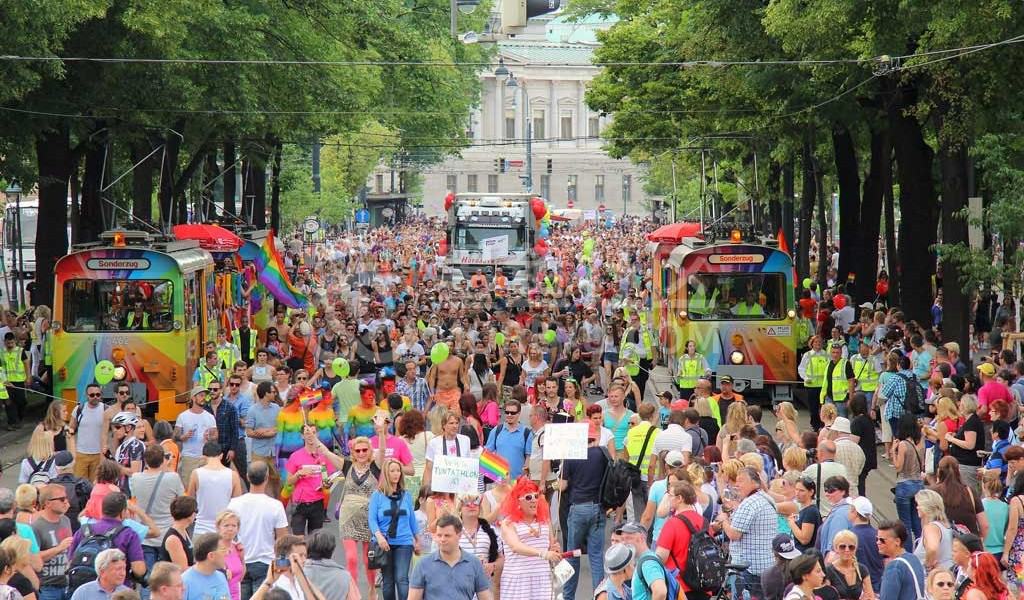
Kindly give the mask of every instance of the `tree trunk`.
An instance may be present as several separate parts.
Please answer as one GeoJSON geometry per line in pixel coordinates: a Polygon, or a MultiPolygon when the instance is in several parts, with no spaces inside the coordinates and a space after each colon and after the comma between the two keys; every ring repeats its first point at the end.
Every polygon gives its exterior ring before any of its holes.
{"type": "MultiPolygon", "coordinates": [[[[176,135],[172,133],[165,140],[165,152],[163,152],[163,161],[159,185],[160,224],[163,231],[169,232],[171,225],[176,221],[175,204],[175,177],[182,140],[176,135]]],[[[180,131],[181,127],[175,127],[175,131],[180,131]]]]}
{"type": "Polygon", "coordinates": [[[937,202],[932,174],[934,153],[925,141],[921,125],[913,115],[905,114],[905,110],[914,106],[917,100],[916,88],[907,87],[898,90],[898,98],[890,111],[891,130],[897,164],[897,177],[900,189],[900,225],[898,235],[900,265],[905,266],[898,273],[901,289],[916,291],[903,298],[901,306],[908,321],[915,320],[921,323],[929,323],[931,300],[928,290],[932,289],[931,278],[935,271],[935,258],[931,249],[936,241],[937,217],[937,202]]]}
{"type": "Polygon", "coordinates": [[[69,190],[71,203],[70,210],[71,244],[77,244],[81,242],[80,230],[81,216],[80,204],[81,182],[79,175],[80,169],[80,156],[71,158],[69,190]]]}
{"type": "MultiPolygon", "coordinates": [[[[887,131],[883,128],[876,128],[871,133],[871,148],[869,172],[864,182],[863,195],[860,210],[860,224],[857,234],[859,238],[859,252],[854,262],[855,286],[857,302],[873,301],[875,294],[874,286],[878,273],[878,254],[883,198],[884,181],[888,178],[884,171],[891,168],[891,147],[887,131]]],[[[840,248],[840,263],[842,264],[845,247],[840,248]]]]}
{"type": "Polygon", "coordinates": [[[215,196],[216,178],[218,174],[218,168],[216,151],[211,151],[207,155],[204,165],[204,174],[202,180],[203,183],[200,195],[202,204],[203,219],[209,222],[213,222],[218,220],[217,208],[215,202],[215,196]]]}
{"type": "MultiPolygon", "coordinates": [[[[968,243],[968,225],[965,219],[957,213],[968,206],[968,155],[966,144],[961,143],[954,146],[948,141],[940,142],[939,157],[942,180],[942,197],[941,208],[942,240],[943,244],[949,246],[968,243]]],[[[969,348],[970,300],[964,292],[958,267],[954,261],[943,261],[943,311],[941,327],[944,340],[958,342],[961,348],[969,348]]]]}
{"type": "Polygon", "coordinates": [[[781,227],[792,251],[795,251],[794,212],[795,178],[795,172],[794,163],[791,158],[782,167],[782,183],[781,220],[781,227]]]}
{"type": "Polygon", "coordinates": [[[235,199],[237,193],[236,182],[236,168],[235,164],[237,160],[235,145],[231,142],[226,142],[223,147],[224,163],[225,172],[223,176],[223,210],[226,216],[232,220],[237,213],[237,209],[235,199]]]}
{"type": "Polygon", "coordinates": [[[842,126],[833,129],[832,136],[836,174],[839,190],[839,215],[832,216],[839,219],[839,256],[837,281],[841,286],[848,281],[848,275],[854,271],[854,262],[861,259],[862,253],[858,232],[860,228],[860,177],[854,142],[848,127],[842,126]]]}
{"type": "Polygon", "coordinates": [[[152,223],[153,172],[159,163],[160,151],[143,161],[153,150],[152,145],[146,140],[135,140],[130,145],[130,151],[132,163],[135,167],[132,173],[132,215],[138,220],[152,223]]]}
{"type": "Polygon", "coordinates": [[[891,159],[885,174],[886,178],[883,182],[883,196],[885,216],[886,254],[889,280],[889,286],[887,302],[889,306],[901,306],[901,294],[900,279],[897,275],[900,271],[900,258],[897,245],[897,236],[895,222],[895,202],[892,173],[893,172],[891,159]]]}
{"type": "Polygon", "coordinates": [[[281,171],[283,146],[281,142],[277,141],[275,145],[272,171],[273,183],[271,198],[271,228],[275,233],[280,231],[280,198],[281,186],[280,177],[281,171]]]}
{"type": "Polygon", "coordinates": [[[268,160],[270,156],[265,146],[260,146],[255,150],[253,158],[254,194],[252,210],[251,224],[258,229],[262,229],[266,227],[266,198],[267,176],[266,171],[268,160]]]}
{"type": "Polygon", "coordinates": [[[35,246],[36,269],[35,276],[37,295],[47,305],[52,303],[54,292],[54,269],[56,261],[68,252],[67,227],[67,208],[68,186],[72,163],[69,128],[63,126],[56,130],[49,130],[36,137],[36,150],[39,181],[38,185],[39,207],[35,246]]]}
{"type": "Polygon", "coordinates": [[[107,225],[105,219],[106,215],[101,197],[104,175],[104,162],[106,155],[106,133],[99,133],[105,126],[101,123],[97,123],[96,132],[85,152],[85,160],[82,187],[80,234],[80,239],[84,242],[96,241],[107,225]]]}
{"type": "MultiPolygon", "coordinates": [[[[780,186],[781,166],[777,161],[771,161],[769,165],[769,170],[767,182],[768,202],[768,214],[767,223],[761,228],[764,234],[776,239],[782,222],[782,199],[780,186]]],[[[792,241],[787,239],[787,243],[791,245],[792,241]]]]}
{"type": "Polygon", "coordinates": [[[254,166],[251,160],[251,155],[249,155],[241,162],[242,174],[242,191],[240,211],[238,215],[243,223],[251,224],[252,205],[254,194],[254,166]]]}
{"type": "Polygon", "coordinates": [[[817,220],[818,269],[816,277],[823,285],[827,284],[831,253],[829,248],[827,214],[831,203],[826,204],[826,195],[824,189],[824,174],[817,159],[813,158],[815,186],[816,188],[818,209],[817,220]]]}
{"type": "Polygon", "coordinates": [[[801,280],[812,276],[810,269],[811,225],[816,199],[816,188],[811,139],[809,131],[804,140],[801,159],[802,177],[802,192],[799,216],[799,249],[797,259],[797,271],[801,280]]]}

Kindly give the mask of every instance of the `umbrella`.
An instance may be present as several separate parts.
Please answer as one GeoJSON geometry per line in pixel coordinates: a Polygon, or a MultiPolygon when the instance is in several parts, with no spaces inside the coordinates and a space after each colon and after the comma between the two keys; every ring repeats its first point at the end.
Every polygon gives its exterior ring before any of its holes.
{"type": "Polygon", "coordinates": [[[672,242],[677,243],[681,242],[683,238],[701,237],[701,227],[700,223],[694,222],[681,222],[664,225],[647,236],[648,240],[656,242],[672,242]]]}
{"type": "Polygon", "coordinates": [[[201,248],[211,251],[226,252],[235,252],[244,244],[243,240],[231,231],[217,225],[209,224],[180,224],[173,227],[173,234],[180,240],[194,240],[199,242],[201,248]]]}

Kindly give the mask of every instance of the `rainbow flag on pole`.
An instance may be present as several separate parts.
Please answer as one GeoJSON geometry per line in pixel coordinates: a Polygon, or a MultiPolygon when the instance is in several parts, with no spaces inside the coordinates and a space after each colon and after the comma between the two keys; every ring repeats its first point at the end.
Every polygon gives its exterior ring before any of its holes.
{"type": "Polygon", "coordinates": [[[259,280],[267,289],[271,295],[283,304],[291,308],[302,308],[308,304],[308,300],[302,293],[298,291],[290,281],[284,268],[283,261],[275,246],[273,232],[269,232],[253,262],[256,266],[259,280]]]}
{"type": "Polygon", "coordinates": [[[484,449],[481,454],[479,460],[479,469],[481,474],[485,477],[493,481],[499,481],[510,478],[510,466],[506,459],[490,450],[484,449]]]}
{"type": "Polygon", "coordinates": [[[323,395],[322,390],[318,389],[307,389],[299,394],[298,399],[301,407],[305,409],[311,408],[321,403],[323,399],[323,395]]]}

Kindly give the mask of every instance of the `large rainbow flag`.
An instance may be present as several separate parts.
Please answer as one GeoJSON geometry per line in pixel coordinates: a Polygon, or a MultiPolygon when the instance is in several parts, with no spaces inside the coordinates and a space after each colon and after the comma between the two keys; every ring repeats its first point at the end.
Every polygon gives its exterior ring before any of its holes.
{"type": "Polygon", "coordinates": [[[479,464],[479,469],[481,474],[492,481],[499,481],[510,478],[510,466],[506,459],[492,451],[484,449],[480,455],[479,464]]]}
{"type": "Polygon", "coordinates": [[[259,280],[276,300],[291,308],[300,308],[308,305],[308,299],[294,287],[287,276],[282,259],[276,248],[273,232],[268,232],[254,261],[257,271],[259,280]]]}

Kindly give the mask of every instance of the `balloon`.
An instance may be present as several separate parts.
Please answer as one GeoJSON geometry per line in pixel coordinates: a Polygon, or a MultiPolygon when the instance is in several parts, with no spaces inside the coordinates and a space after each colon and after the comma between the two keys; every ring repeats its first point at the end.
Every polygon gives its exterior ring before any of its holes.
{"type": "Polygon", "coordinates": [[[812,286],[813,282],[812,282],[811,278],[807,277],[809,278],[804,278],[802,282],[803,288],[806,289],[810,290],[812,286]]]}
{"type": "Polygon", "coordinates": [[[541,238],[546,239],[548,238],[550,234],[549,230],[546,226],[542,224],[540,228],[540,234],[541,238]]]}
{"type": "Polygon", "coordinates": [[[842,294],[838,294],[833,300],[834,306],[838,309],[843,309],[847,304],[846,296],[842,294]]]}
{"type": "Polygon", "coordinates": [[[343,378],[347,377],[350,373],[350,364],[346,359],[340,357],[333,359],[331,366],[336,375],[343,378]]]}
{"type": "Polygon", "coordinates": [[[531,209],[535,218],[539,220],[546,214],[547,210],[546,206],[543,200],[536,197],[531,200],[531,209]]]}
{"type": "Polygon", "coordinates": [[[549,329],[544,334],[544,338],[547,343],[550,344],[554,343],[556,339],[556,334],[555,330],[549,329]]]}
{"type": "Polygon", "coordinates": [[[495,335],[495,342],[498,346],[502,346],[504,345],[506,340],[505,337],[504,333],[498,331],[495,335]]]}
{"type": "Polygon", "coordinates": [[[115,367],[111,361],[107,360],[102,360],[97,363],[94,370],[95,381],[101,385],[105,385],[113,379],[115,367]]]}
{"type": "Polygon", "coordinates": [[[548,252],[548,245],[544,239],[541,239],[536,242],[534,249],[535,253],[539,256],[545,256],[548,252]]]}
{"type": "Polygon", "coordinates": [[[447,344],[443,342],[438,342],[433,345],[430,354],[431,360],[434,365],[437,365],[446,361],[450,354],[450,350],[447,344]]]}
{"type": "Polygon", "coordinates": [[[454,203],[455,197],[454,193],[449,192],[445,197],[444,202],[444,207],[445,211],[448,211],[454,203]]]}

